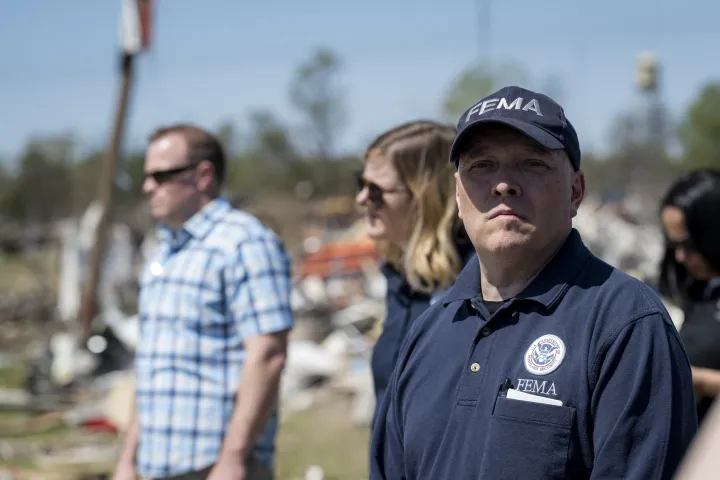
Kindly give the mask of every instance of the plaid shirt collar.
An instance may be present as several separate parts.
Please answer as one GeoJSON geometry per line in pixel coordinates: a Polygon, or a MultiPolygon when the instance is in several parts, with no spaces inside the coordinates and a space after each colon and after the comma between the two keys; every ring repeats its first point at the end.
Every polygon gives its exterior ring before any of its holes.
{"type": "Polygon", "coordinates": [[[175,248],[182,246],[189,238],[202,239],[209,233],[222,215],[229,211],[231,207],[227,201],[221,198],[216,198],[211,201],[202,208],[184,223],[179,229],[175,230],[163,224],[158,225],[157,230],[158,237],[161,242],[175,248]]]}

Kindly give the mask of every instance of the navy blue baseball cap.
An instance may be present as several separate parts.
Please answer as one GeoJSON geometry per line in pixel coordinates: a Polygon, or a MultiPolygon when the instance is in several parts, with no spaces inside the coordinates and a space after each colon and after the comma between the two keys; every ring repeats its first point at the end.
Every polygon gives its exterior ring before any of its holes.
{"type": "Polygon", "coordinates": [[[562,107],[548,96],[515,86],[507,86],[480,100],[463,113],[457,124],[457,134],[450,152],[450,161],[458,165],[460,151],[459,150],[471,133],[477,131],[480,126],[491,123],[502,124],[511,127],[545,147],[552,150],[565,150],[576,172],[580,168],[581,152],[576,131],[565,115],[562,107]]]}

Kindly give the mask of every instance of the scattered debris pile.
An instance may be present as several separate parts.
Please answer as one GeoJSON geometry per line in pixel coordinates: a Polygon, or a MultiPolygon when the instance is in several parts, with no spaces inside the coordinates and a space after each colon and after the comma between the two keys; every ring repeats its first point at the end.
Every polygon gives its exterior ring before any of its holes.
{"type": "Polygon", "coordinates": [[[55,292],[46,286],[41,285],[31,290],[18,293],[14,292],[0,292],[0,352],[16,351],[24,348],[34,341],[47,335],[48,331],[52,331],[54,326],[52,321],[57,302],[55,292]]]}
{"type": "Polygon", "coordinates": [[[657,274],[657,268],[663,252],[663,241],[661,232],[656,224],[642,223],[642,216],[633,202],[603,204],[596,197],[589,197],[584,200],[574,221],[574,226],[581,234],[584,241],[595,254],[610,264],[646,282],[653,283],[657,274]]]}

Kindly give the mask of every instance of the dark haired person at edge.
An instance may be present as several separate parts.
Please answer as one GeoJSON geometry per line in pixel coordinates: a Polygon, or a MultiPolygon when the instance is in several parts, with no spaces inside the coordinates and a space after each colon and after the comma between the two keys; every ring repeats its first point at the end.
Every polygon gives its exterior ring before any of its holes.
{"type": "Polygon", "coordinates": [[[372,238],[383,261],[381,269],[387,280],[387,312],[382,331],[374,347],[371,362],[376,398],[376,409],[388,384],[400,347],[411,324],[444,290],[451,285],[474,250],[465,233],[457,214],[457,207],[454,197],[454,171],[447,161],[456,128],[428,121],[415,121],[397,126],[381,134],[370,145],[365,153],[363,171],[358,173],[358,190],[356,202],[364,211],[366,233],[372,238]]]}
{"type": "Polygon", "coordinates": [[[571,223],[586,192],[578,138],[562,107],[545,95],[517,87],[506,87],[470,106],[460,119],[450,158],[456,169],[456,198],[461,219],[478,255],[461,272],[454,285],[415,321],[402,346],[372,432],[370,480],[521,479],[611,479],[638,480],[671,479],[698,427],[690,366],[678,334],[660,298],[648,285],[608,265],[590,252],[571,223]]]}
{"type": "Polygon", "coordinates": [[[702,421],[720,390],[720,170],[698,170],[686,174],[675,181],[661,201],[660,215],[665,237],[665,254],[660,266],[659,289],[662,294],[673,300],[682,308],[685,318],[680,328],[680,335],[692,367],[693,381],[697,397],[698,420],[702,421]]]}

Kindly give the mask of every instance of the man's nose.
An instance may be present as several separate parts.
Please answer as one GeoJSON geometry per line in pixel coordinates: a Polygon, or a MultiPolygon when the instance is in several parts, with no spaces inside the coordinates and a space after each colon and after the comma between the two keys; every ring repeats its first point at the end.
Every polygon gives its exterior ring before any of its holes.
{"type": "Polygon", "coordinates": [[[496,183],[493,188],[492,195],[495,197],[505,197],[520,196],[522,193],[520,186],[510,180],[504,180],[496,183]]]}
{"type": "Polygon", "coordinates": [[[142,190],[144,194],[148,195],[152,193],[156,188],[157,187],[157,183],[151,176],[147,176],[144,180],[142,186],[142,190]]]}
{"type": "Polygon", "coordinates": [[[356,195],[355,200],[357,206],[363,207],[367,206],[367,205],[369,198],[369,192],[367,187],[363,187],[356,195]]]}

